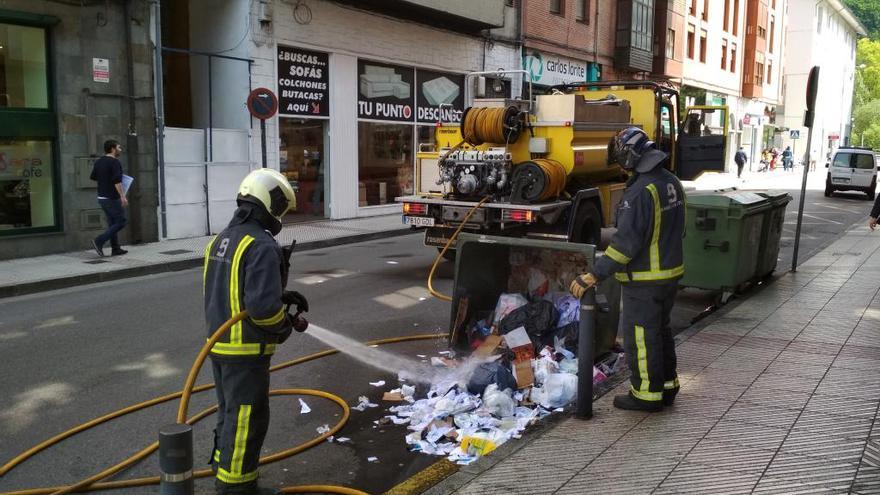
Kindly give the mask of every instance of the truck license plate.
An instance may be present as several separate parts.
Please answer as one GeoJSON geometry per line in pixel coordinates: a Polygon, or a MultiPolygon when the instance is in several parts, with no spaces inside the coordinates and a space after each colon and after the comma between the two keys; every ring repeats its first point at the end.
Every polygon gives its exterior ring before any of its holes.
{"type": "Polygon", "coordinates": [[[430,227],[434,226],[435,222],[434,217],[404,216],[403,221],[404,224],[419,227],[430,227]]]}
{"type": "Polygon", "coordinates": [[[832,182],[839,183],[849,183],[851,179],[843,177],[837,177],[839,178],[834,178],[833,177],[832,182]]]}

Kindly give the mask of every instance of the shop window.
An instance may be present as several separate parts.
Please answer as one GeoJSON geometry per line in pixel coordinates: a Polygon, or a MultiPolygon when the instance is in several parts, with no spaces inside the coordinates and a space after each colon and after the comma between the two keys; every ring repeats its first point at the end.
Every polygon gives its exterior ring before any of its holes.
{"type": "Polygon", "coordinates": [[[45,227],[55,226],[55,210],[53,188],[52,142],[48,140],[8,140],[0,139],[0,230],[23,229],[45,227]]]}
{"type": "Polygon", "coordinates": [[[45,30],[41,28],[4,24],[0,24],[0,107],[48,109],[48,84],[46,56],[46,41],[45,30]]]}
{"type": "Polygon", "coordinates": [[[358,176],[359,180],[359,206],[369,206],[393,203],[395,197],[413,193],[414,156],[413,151],[413,125],[405,124],[391,124],[361,121],[358,126],[359,144],[358,176]]]}
{"type": "Polygon", "coordinates": [[[280,146],[279,148],[280,170],[287,178],[297,195],[297,209],[286,216],[285,221],[307,220],[316,217],[324,218],[325,208],[325,175],[327,165],[324,154],[324,120],[298,119],[281,118],[279,129],[280,146]]]}
{"type": "Polygon", "coordinates": [[[48,33],[45,28],[0,23],[0,235],[57,231],[59,226],[55,153],[56,119],[49,96],[50,67],[47,62],[48,33]]]}

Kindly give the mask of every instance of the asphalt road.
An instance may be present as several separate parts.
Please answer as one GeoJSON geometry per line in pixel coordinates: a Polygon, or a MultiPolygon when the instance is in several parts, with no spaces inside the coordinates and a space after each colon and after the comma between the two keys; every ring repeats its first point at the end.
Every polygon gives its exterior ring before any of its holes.
{"type": "MultiPolygon", "coordinates": [[[[3,374],[0,391],[0,463],[44,439],[87,420],[140,401],[178,390],[204,337],[199,270],[191,270],[0,300],[0,358],[3,374]]],[[[314,323],[360,340],[446,331],[450,317],[448,304],[428,296],[424,280],[436,251],[422,246],[419,235],[394,238],[295,254],[291,285],[308,296],[312,309],[309,317],[314,323]]],[[[326,443],[297,456],[266,467],[262,479],[266,485],[343,484],[379,494],[434,462],[438,458],[406,452],[402,427],[374,427],[373,421],[384,414],[384,407],[356,412],[341,434],[352,439],[350,444],[326,443]],[[367,462],[369,456],[378,456],[378,463],[367,462]]],[[[173,421],[177,404],[172,402],[115,421],[75,437],[30,460],[0,480],[0,491],[68,483],[92,474],[124,458],[155,439],[159,426],[173,421]]],[[[273,374],[272,388],[306,387],[330,391],[354,405],[361,394],[378,403],[382,392],[367,383],[378,379],[393,383],[397,377],[365,366],[348,357],[336,355],[273,374]]],[[[871,203],[854,194],[825,199],[812,178],[806,202],[801,261],[855,222],[863,220],[871,203]]],[[[339,420],[339,408],[324,400],[306,397],[312,412],[302,416],[297,398],[277,398],[272,401],[272,422],[264,454],[293,446],[316,436],[316,428],[339,420]]],[[[713,300],[705,291],[682,290],[674,321],[680,330],[713,300]]],[[[294,336],[279,350],[274,364],[326,348],[307,334],[294,336]]],[[[798,195],[799,177],[758,174],[741,184],[747,188],[789,189],[798,195]]],[[[202,467],[210,452],[211,418],[195,427],[197,467],[202,467]]],[[[442,340],[389,345],[393,351],[412,357],[444,349],[442,340]]],[[[779,269],[786,269],[790,262],[795,202],[789,206],[779,269]]],[[[118,477],[125,478],[158,474],[155,456],[118,477]]],[[[436,286],[446,293],[451,287],[452,263],[442,263],[436,286]]],[[[212,392],[205,392],[195,397],[190,411],[198,411],[215,403],[212,392]]],[[[156,488],[116,491],[125,494],[156,493],[156,488]]],[[[199,492],[210,493],[210,481],[199,481],[199,492]]],[[[211,382],[204,372],[197,383],[211,382]]]]}

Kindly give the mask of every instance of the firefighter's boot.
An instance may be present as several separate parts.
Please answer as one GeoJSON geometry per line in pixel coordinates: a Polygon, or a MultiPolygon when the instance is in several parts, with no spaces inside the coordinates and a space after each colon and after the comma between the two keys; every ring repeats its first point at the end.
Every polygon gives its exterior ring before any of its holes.
{"type": "Polygon", "coordinates": [[[629,394],[615,396],[613,403],[614,407],[620,409],[637,411],[654,412],[662,411],[663,407],[663,403],[660,401],[647,401],[636,398],[629,394]]]}

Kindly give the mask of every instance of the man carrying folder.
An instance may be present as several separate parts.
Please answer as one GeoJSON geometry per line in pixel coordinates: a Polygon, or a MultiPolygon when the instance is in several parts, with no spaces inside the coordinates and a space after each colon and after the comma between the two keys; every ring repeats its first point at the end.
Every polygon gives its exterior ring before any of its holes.
{"type": "Polygon", "coordinates": [[[100,257],[104,256],[103,246],[109,239],[111,246],[111,255],[122,255],[128,252],[120,247],[117,234],[127,223],[125,208],[129,205],[126,197],[127,187],[131,182],[131,178],[123,174],[122,165],[118,158],[122,152],[122,146],[116,140],[107,140],[104,144],[105,155],[97,160],[94,164],[90,178],[97,182],[97,191],[98,201],[107,218],[107,229],[92,241],[92,247],[100,257]]]}

